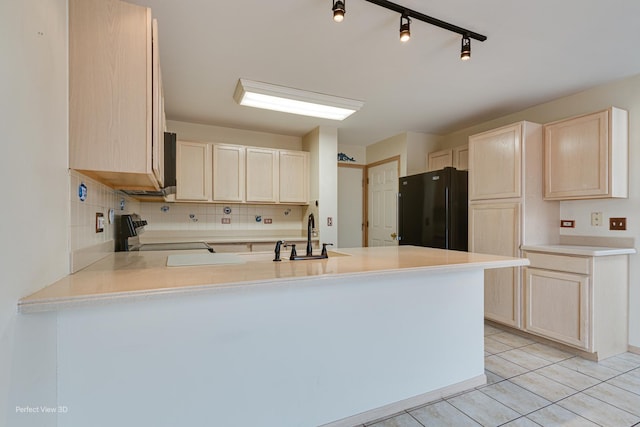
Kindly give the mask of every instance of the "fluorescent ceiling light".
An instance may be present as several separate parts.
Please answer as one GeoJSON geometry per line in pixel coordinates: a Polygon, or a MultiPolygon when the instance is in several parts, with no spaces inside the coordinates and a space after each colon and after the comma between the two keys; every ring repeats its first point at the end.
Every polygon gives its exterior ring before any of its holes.
{"type": "Polygon", "coordinates": [[[364,102],[344,98],[264,83],[243,79],[239,79],[233,98],[241,105],[272,110],[289,113],[335,120],[343,120],[361,108],[364,102]]]}

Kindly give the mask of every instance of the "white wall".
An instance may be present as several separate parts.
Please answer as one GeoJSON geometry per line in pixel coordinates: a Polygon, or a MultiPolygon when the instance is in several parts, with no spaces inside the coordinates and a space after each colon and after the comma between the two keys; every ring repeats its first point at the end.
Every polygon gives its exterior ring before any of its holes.
{"type": "Polygon", "coordinates": [[[320,242],[337,244],[338,199],[337,190],[337,155],[338,151],[337,134],[337,128],[327,127],[317,127],[302,138],[303,150],[310,152],[310,204],[304,218],[310,213],[314,214],[316,228],[319,232],[320,242]],[[328,217],[332,218],[333,223],[330,227],[327,222],[328,217]],[[317,200],[318,206],[314,205],[317,200]]]}
{"type": "Polygon", "coordinates": [[[366,163],[370,164],[374,163],[398,156],[400,157],[400,176],[405,176],[407,173],[407,133],[402,133],[397,135],[380,141],[374,144],[368,145],[366,148],[366,154],[367,158],[366,163]]]}
{"type": "Polygon", "coordinates": [[[208,125],[177,121],[167,120],[167,129],[171,132],[175,132],[178,139],[203,142],[214,142],[243,145],[283,149],[302,150],[302,141],[301,137],[267,133],[208,125]]]}
{"type": "Polygon", "coordinates": [[[429,152],[435,151],[443,139],[443,137],[438,135],[427,134],[411,132],[407,132],[406,136],[407,154],[407,168],[406,175],[410,175],[425,172],[427,171],[427,156],[429,152]]]}
{"type": "MultiPolygon", "coordinates": [[[[576,229],[558,229],[561,235],[617,237],[631,237],[636,239],[636,248],[640,242],[640,222],[637,215],[640,210],[640,75],[603,85],[571,96],[564,97],[445,136],[446,142],[450,146],[460,145],[466,143],[469,135],[521,120],[526,120],[543,124],[569,117],[605,109],[612,105],[629,111],[629,186],[630,190],[628,199],[581,201],[563,201],[560,206],[560,215],[562,219],[575,219],[576,229]],[[607,227],[591,227],[589,214],[594,211],[603,212],[604,223],[608,224],[608,217],[627,217],[627,231],[609,231],[607,227]]],[[[629,330],[630,344],[640,348],[640,255],[632,255],[630,259],[630,307],[629,330]]]]}
{"type": "Polygon", "coordinates": [[[66,0],[3,0],[0,4],[0,55],[2,62],[0,69],[0,113],[5,153],[0,159],[5,204],[2,215],[2,254],[0,258],[1,283],[0,290],[0,426],[56,426],[57,415],[16,413],[16,406],[41,406],[56,407],[56,324],[54,315],[21,316],[15,313],[18,299],[46,286],[68,273],[69,180],[67,170],[68,148],[68,102],[67,7],[66,0]]]}
{"type": "Polygon", "coordinates": [[[366,147],[339,143],[338,146],[338,152],[343,153],[349,157],[354,159],[354,162],[348,161],[343,163],[363,165],[366,164],[366,147]]]}

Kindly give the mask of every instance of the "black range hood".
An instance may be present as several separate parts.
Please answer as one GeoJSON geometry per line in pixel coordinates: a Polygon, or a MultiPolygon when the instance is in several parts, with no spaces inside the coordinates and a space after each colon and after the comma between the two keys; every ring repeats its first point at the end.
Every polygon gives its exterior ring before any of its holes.
{"type": "Polygon", "coordinates": [[[133,197],[139,198],[143,198],[147,197],[152,198],[163,198],[171,194],[175,194],[176,190],[176,133],[164,132],[164,188],[157,190],[130,190],[126,189],[120,190],[124,193],[133,197]]]}

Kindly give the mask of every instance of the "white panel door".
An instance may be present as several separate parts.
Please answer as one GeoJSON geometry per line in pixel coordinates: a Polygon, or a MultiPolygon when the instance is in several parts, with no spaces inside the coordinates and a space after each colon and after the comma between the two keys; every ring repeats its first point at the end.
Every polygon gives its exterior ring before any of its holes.
{"type": "Polygon", "coordinates": [[[363,185],[364,173],[362,168],[345,167],[339,166],[338,169],[338,246],[342,248],[351,247],[361,247],[363,243],[363,185]]]}
{"type": "Polygon", "coordinates": [[[381,164],[368,169],[368,246],[392,246],[398,244],[397,237],[397,205],[398,183],[398,161],[392,161],[390,162],[381,164]]]}

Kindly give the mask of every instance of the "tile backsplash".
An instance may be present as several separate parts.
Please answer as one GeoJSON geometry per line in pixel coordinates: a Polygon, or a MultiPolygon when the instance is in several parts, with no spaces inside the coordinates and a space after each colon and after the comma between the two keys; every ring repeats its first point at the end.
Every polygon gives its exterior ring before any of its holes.
{"type": "Polygon", "coordinates": [[[306,230],[306,222],[302,222],[307,206],[233,204],[141,202],[75,171],[70,170],[70,186],[69,191],[70,199],[70,222],[69,226],[70,248],[72,254],[91,248],[102,246],[101,251],[114,249],[115,225],[109,222],[109,209],[113,208],[116,216],[122,214],[137,213],[149,222],[145,230],[164,231],[197,231],[220,232],[228,236],[234,232],[259,231],[262,236],[272,230],[277,233],[283,231],[306,230]],[[104,232],[95,233],[97,212],[104,214],[104,232]],[[82,183],[87,187],[86,197],[83,202],[79,196],[79,188],[82,183]],[[124,208],[121,209],[121,200],[124,200],[124,208]]]}
{"type": "Polygon", "coordinates": [[[140,215],[149,222],[145,229],[157,231],[163,230],[214,231],[224,231],[227,235],[229,230],[244,231],[259,231],[263,233],[269,230],[277,231],[288,230],[302,230],[302,217],[306,208],[300,206],[276,205],[256,205],[227,203],[223,204],[197,203],[180,204],[159,202],[157,203],[141,203],[140,215]]]}
{"type": "Polygon", "coordinates": [[[140,202],[73,170],[70,170],[70,187],[69,191],[70,199],[70,249],[72,253],[81,249],[87,248],[113,241],[115,234],[115,224],[109,223],[109,209],[113,208],[116,215],[137,212],[140,208],[140,202]],[[96,213],[102,213],[104,217],[104,231],[96,234],[96,213]],[[83,182],[86,187],[86,197],[83,202],[79,196],[79,187],[83,182]],[[121,210],[121,200],[124,200],[124,208],[121,210]]]}

